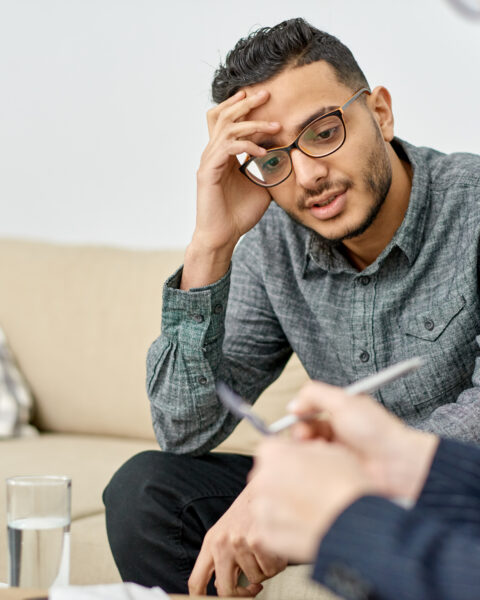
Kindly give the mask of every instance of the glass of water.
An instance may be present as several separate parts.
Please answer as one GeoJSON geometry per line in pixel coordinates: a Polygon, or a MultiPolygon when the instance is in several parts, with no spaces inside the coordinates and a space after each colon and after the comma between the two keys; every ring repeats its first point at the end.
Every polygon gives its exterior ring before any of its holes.
{"type": "Polygon", "coordinates": [[[32,476],[30,477],[13,477],[6,480],[7,488],[7,515],[9,558],[9,585],[19,587],[47,589],[55,585],[69,585],[70,541],[71,479],[65,476],[32,476]]]}

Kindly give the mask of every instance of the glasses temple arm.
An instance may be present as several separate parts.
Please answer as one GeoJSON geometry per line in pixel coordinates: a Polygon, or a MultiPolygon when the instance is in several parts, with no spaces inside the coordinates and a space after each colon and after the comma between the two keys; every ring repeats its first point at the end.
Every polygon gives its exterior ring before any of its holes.
{"type": "Polygon", "coordinates": [[[342,112],[361,95],[361,94],[366,93],[370,94],[371,93],[369,89],[365,87],[355,93],[341,108],[342,112]]]}

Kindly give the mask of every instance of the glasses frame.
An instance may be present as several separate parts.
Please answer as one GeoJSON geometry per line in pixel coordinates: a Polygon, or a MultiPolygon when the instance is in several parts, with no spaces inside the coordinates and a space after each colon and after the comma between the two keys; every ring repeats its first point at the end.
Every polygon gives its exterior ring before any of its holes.
{"type": "Polygon", "coordinates": [[[262,187],[269,188],[279,185],[285,181],[291,174],[293,169],[293,165],[290,153],[292,149],[297,149],[307,156],[314,158],[321,158],[332,154],[340,149],[344,145],[347,135],[345,122],[343,116],[345,110],[364,93],[371,94],[370,90],[365,87],[356,92],[341,106],[313,120],[304,127],[293,142],[287,146],[271,148],[267,152],[262,158],[273,152],[283,151],[287,153],[290,163],[290,169],[287,175],[279,182],[272,184],[263,184],[253,180],[246,172],[248,165],[260,157],[247,156],[245,161],[239,168],[243,175],[248,178],[251,182],[262,187]],[[343,126],[344,132],[343,139],[340,145],[335,149],[324,154],[316,155],[310,154],[300,147],[298,143],[303,134],[314,124],[332,116],[338,116],[343,126]]]}

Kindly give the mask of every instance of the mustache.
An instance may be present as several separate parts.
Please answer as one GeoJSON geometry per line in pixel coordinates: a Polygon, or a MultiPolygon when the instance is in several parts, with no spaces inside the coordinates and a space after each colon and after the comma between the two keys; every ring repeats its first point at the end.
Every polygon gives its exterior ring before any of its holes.
{"type": "Polygon", "coordinates": [[[330,182],[326,181],[322,183],[314,189],[304,189],[303,193],[297,198],[297,207],[300,209],[305,208],[307,201],[315,197],[320,196],[327,192],[331,190],[345,189],[346,190],[350,189],[353,185],[352,181],[348,179],[342,179],[334,182],[330,182]]]}

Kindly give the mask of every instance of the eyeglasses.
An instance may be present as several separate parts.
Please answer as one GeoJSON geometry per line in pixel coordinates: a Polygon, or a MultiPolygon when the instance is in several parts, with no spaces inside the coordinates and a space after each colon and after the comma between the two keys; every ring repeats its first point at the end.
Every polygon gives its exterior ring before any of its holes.
{"type": "Polygon", "coordinates": [[[240,167],[240,171],[255,184],[264,187],[272,187],[278,185],[287,179],[291,174],[293,167],[290,153],[292,149],[296,148],[306,155],[315,158],[325,157],[335,152],[344,144],[346,137],[346,129],[343,114],[347,107],[360,97],[364,93],[370,94],[369,88],[362,88],[353,95],[340,107],[314,120],[306,126],[289,146],[275,148],[268,150],[264,156],[258,157],[247,156],[245,161],[240,167]]]}

